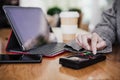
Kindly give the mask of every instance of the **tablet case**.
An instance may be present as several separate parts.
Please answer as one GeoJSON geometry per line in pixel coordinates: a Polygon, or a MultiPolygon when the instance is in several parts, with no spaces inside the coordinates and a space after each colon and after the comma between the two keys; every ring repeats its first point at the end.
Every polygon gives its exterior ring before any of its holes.
{"type": "Polygon", "coordinates": [[[9,38],[8,41],[6,48],[6,51],[10,53],[19,54],[17,53],[23,54],[28,53],[30,52],[23,51],[21,46],[20,45],[13,31],[12,30],[9,38]]]}
{"type": "MultiPolygon", "coordinates": [[[[63,52],[64,52],[64,43],[60,43],[56,44],[58,43],[53,43],[47,46],[43,46],[46,48],[44,50],[42,49],[44,48],[41,48],[42,50],[43,51],[46,50],[45,52],[40,52],[40,51],[38,52],[37,48],[44,45],[44,44],[47,45],[47,43],[44,39],[44,37],[43,37],[42,37],[38,39],[40,43],[42,40],[43,45],[42,43],[41,45],[33,47],[27,50],[26,49],[25,50],[22,42],[21,35],[18,33],[21,33],[17,30],[16,26],[16,22],[15,24],[14,19],[11,20],[10,16],[11,17],[6,11],[6,15],[11,25],[12,29],[11,35],[8,42],[6,49],[6,51],[13,53],[18,53],[16,54],[21,53],[22,53],[26,54],[24,53],[36,54],[40,54],[51,57],[55,56],[63,52]],[[46,47],[50,46],[53,45],[52,48],[53,49],[49,49],[47,52],[47,50],[46,47]],[[47,55],[48,51],[50,52],[51,50],[51,54],[48,54],[47,55]]],[[[45,37],[48,41],[49,34],[51,32],[53,31],[51,30],[50,26],[48,26],[47,22],[44,17],[40,17],[43,18],[43,19],[44,20],[39,23],[39,22],[37,23],[41,25],[43,26],[43,30],[44,28],[45,27],[45,30],[46,28],[45,26],[47,26],[47,30],[48,31],[44,30],[42,32],[41,30],[41,34],[43,34],[43,36],[45,36],[45,37]],[[46,32],[43,32],[44,31],[46,32]],[[49,33],[48,32],[49,30],[49,33]]],[[[24,9],[24,8],[28,10],[29,9],[34,9],[32,10],[36,9],[41,10],[37,8],[32,8],[18,7],[5,6],[4,9],[7,8],[20,8],[24,9]]],[[[43,14],[40,16],[44,16],[43,14]]],[[[33,30],[32,33],[34,34],[33,30]]],[[[33,24],[35,23],[31,24],[34,26],[33,24]]],[[[37,26],[38,26],[38,25],[34,25],[37,26]]],[[[18,21],[20,21],[19,19],[18,21]]],[[[28,35],[30,35],[29,33],[28,35]]],[[[9,13],[9,10],[8,11],[9,13]]]]}
{"type": "Polygon", "coordinates": [[[10,39],[9,37],[8,43],[6,47],[6,51],[10,53],[19,54],[17,53],[24,54],[40,54],[47,57],[53,57],[62,53],[65,52],[64,48],[65,44],[63,43],[49,43],[45,45],[41,46],[38,46],[37,48],[26,51],[23,51],[21,46],[19,44],[16,38],[16,35],[15,37],[13,30],[11,33],[10,39]]]}

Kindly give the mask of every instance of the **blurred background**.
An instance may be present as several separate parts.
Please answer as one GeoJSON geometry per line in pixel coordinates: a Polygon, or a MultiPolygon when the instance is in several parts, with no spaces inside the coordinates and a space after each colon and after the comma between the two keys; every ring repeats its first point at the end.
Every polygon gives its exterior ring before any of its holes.
{"type": "Polygon", "coordinates": [[[60,27],[60,20],[59,15],[61,11],[78,11],[80,15],[78,25],[78,27],[88,31],[92,31],[94,28],[96,24],[100,22],[102,12],[111,7],[114,1],[115,0],[0,0],[0,28],[8,28],[10,27],[8,22],[6,18],[2,9],[2,6],[5,5],[12,5],[28,7],[38,7],[42,8],[44,12],[47,17],[49,24],[53,27],[60,27]]]}

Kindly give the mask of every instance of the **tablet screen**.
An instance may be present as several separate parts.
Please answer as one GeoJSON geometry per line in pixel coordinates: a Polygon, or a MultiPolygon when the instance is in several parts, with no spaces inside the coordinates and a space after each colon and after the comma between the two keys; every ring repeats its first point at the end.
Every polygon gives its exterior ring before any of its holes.
{"type": "Polygon", "coordinates": [[[13,31],[17,37],[17,38],[19,42],[23,48],[23,50],[27,50],[32,49],[32,48],[37,46],[40,45],[44,44],[48,42],[49,34],[49,32],[50,26],[49,26],[47,21],[43,12],[40,8],[25,7],[21,7],[13,6],[15,7],[11,6],[13,7],[9,6],[4,6],[4,8],[3,8],[5,12],[10,23],[13,30],[13,31]]]}

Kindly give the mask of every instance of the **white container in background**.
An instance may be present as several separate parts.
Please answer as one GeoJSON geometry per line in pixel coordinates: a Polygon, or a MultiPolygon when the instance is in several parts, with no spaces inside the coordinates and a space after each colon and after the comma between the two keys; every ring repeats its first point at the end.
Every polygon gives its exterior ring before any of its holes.
{"type": "Polygon", "coordinates": [[[62,32],[63,42],[65,42],[65,43],[70,41],[74,39],[77,31],[78,25],[78,20],[79,16],[80,16],[78,12],[74,11],[69,11],[65,12],[61,12],[60,14],[61,24],[61,28],[62,32]]]}

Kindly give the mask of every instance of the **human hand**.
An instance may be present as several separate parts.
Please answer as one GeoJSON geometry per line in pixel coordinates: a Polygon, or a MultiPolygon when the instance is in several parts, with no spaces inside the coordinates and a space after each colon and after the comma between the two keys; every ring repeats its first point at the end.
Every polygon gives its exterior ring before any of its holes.
{"type": "Polygon", "coordinates": [[[101,50],[105,48],[106,47],[106,43],[97,33],[94,33],[90,34],[82,34],[84,35],[78,34],[76,38],[76,42],[82,47],[87,50],[89,50],[93,52],[93,54],[97,54],[96,53],[97,50],[101,50]]]}

